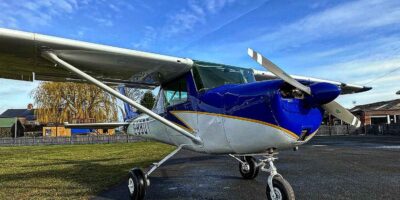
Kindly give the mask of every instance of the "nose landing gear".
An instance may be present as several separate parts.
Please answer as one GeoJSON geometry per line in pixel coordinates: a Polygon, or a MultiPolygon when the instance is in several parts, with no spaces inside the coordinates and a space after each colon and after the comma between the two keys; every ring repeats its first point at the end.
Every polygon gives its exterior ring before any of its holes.
{"type": "Polygon", "coordinates": [[[294,200],[295,198],[294,192],[291,186],[277,171],[277,169],[273,162],[278,158],[272,157],[277,154],[275,154],[271,153],[264,156],[266,158],[260,160],[261,171],[263,171],[269,173],[268,181],[268,185],[266,187],[266,191],[267,199],[270,200],[294,200]],[[265,166],[268,165],[268,168],[265,166]]]}
{"type": "Polygon", "coordinates": [[[233,155],[229,155],[239,161],[239,170],[244,179],[254,179],[258,174],[259,170],[269,173],[268,179],[268,183],[266,187],[266,195],[268,200],[294,200],[295,198],[294,192],[291,186],[277,171],[277,169],[273,163],[277,158],[273,157],[278,153],[269,153],[267,154],[263,154],[264,159],[259,159],[258,164],[254,157],[247,155],[241,156],[241,159],[233,155]]]}

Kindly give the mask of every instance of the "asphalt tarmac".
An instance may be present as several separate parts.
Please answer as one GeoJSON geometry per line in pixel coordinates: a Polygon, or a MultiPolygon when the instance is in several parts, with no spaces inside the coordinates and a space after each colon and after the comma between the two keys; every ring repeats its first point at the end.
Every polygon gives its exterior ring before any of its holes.
{"type": "MultiPolygon", "coordinates": [[[[309,143],[300,147],[298,151],[285,151],[278,153],[279,160],[275,161],[279,173],[287,179],[295,191],[296,199],[300,200],[321,199],[360,199],[364,200],[373,199],[400,199],[400,137],[382,136],[323,136],[315,138],[309,143]]],[[[147,191],[146,199],[230,199],[266,199],[265,192],[268,174],[261,172],[255,180],[246,180],[242,179],[238,170],[238,162],[227,156],[212,156],[185,151],[181,151],[153,173],[150,178],[151,184],[147,191]]],[[[95,199],[129,199],[127,186],[125,182],[99,194],[95,199]]]]}

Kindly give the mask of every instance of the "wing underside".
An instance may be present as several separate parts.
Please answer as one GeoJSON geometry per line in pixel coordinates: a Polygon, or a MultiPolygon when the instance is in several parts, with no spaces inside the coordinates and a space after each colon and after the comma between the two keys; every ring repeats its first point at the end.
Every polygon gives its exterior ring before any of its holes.
{"type": "Polygon", "coordinates": [[[153,87],[170,80],[190,70],[194,62],[189,59],[181,58],[150,53],[102,45],[72,40],[31,33],[0,28],[0,78],[12,79],[30,81],[34,80],[55,81],[71,81],[82,82],[83,80],[65,69],[56,66],[41,56],[44,51],[52,51],[59,57],[99,80],[109,84],[124,84],[127,86],[144,87],[153,87]]]}

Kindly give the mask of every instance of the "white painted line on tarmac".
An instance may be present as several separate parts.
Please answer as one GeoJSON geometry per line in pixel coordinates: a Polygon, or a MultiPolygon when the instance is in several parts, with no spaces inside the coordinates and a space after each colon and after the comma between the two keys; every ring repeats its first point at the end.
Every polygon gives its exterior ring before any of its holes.
{"type": "Polygon", "coordinates": [[[400,146],[398,145],[394,145],[390,146],[379,146],[373,148],[387,149],[400,149],[400,146]]]}

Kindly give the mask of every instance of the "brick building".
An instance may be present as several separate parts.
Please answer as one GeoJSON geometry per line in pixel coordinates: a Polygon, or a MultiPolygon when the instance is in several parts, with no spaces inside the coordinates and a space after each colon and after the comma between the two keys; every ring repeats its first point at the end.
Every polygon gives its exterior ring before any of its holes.
{"type": "Polygon", "coordinates": [[[355,106],[354,108],[350,109],[350,111],[360,119],[363,125],[386,124],[400,124],[400,99],[394,99],[396,100],[378,102],[369,104],[355,106]]]}

